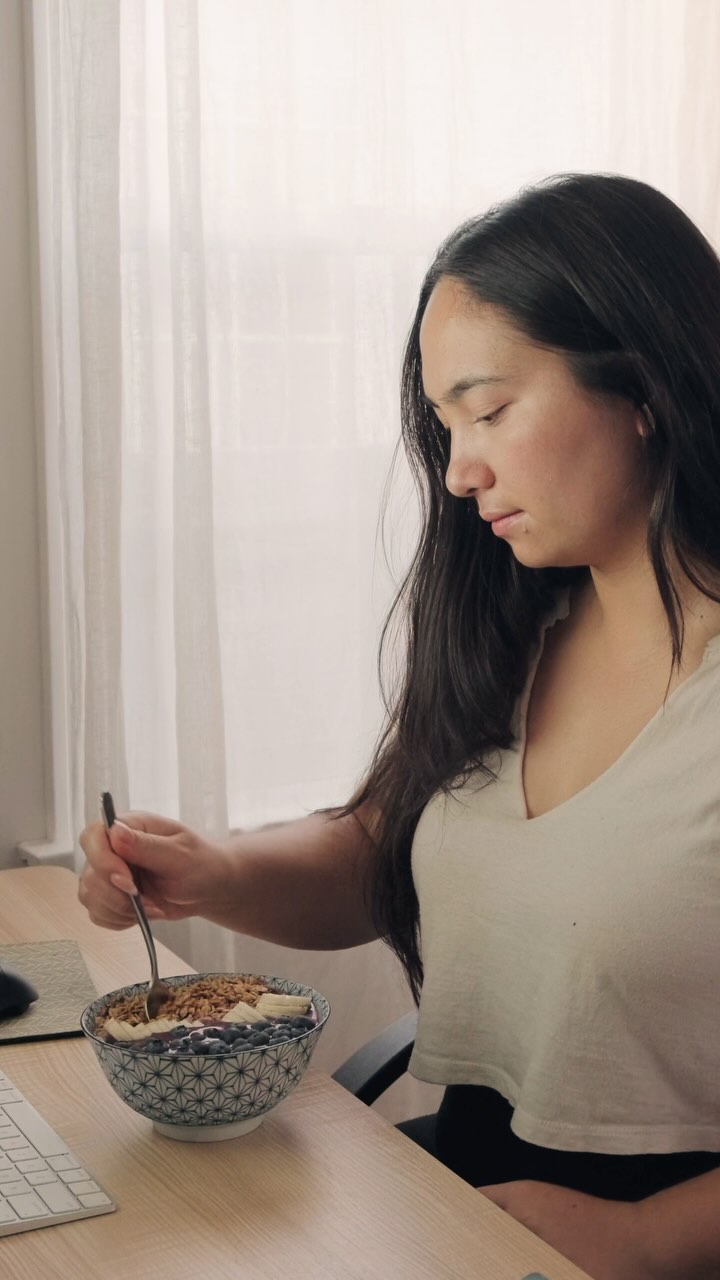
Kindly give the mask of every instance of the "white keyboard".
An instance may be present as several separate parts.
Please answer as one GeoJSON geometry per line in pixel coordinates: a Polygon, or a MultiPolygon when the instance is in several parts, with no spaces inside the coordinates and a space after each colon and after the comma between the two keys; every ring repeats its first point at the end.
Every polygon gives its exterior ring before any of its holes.
{"type": "Polygon", "coordinates": [[[5,1075],[0,1070],[0,1237],[35,1228],[111,1212],[117,1207],[103,1189],[83,1167],[64,1142],[5,1075]]]}

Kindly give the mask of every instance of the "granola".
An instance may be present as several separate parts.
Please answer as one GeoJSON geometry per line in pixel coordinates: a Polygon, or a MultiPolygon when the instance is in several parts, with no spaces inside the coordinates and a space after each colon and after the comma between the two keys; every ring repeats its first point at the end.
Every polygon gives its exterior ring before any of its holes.
{"type": "MultiPolygon", "coordinates": [[[[214,977],[208,977],[172,988],[172,993],[162,1007],[161,1019],[174,1025],[191,1024],[199,1025],[206,1022],[219,1021],[240,1001],[253,1008],[261,996],[270,989],[262,982],[254,977],[234,977],[222,975],[214,977]]],[[[143,993],[115,1001],[96,1016],[96,1034],[113,1034],[113,1028],[105,1029],[110,1020],[116,1029],[118,1025],[142,1028],[142,1034],[146,1035],[154,1029],[147,1021],[143,993]]]]}

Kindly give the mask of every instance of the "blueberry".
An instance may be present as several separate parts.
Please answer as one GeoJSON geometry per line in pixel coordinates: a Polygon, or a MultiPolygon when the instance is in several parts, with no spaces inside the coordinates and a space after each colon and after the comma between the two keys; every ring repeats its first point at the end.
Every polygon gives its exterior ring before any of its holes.
{"type": "Polygon", "coordinates": [[[199,1042],[205,1039],[205,1035],[204,1030],[196,1029],[191,1032],[189,1037],[190,1041],[194,1043],[199,1042]]]}
{"type": "Polygon", "coordinates": [[[263,1032],[267,1031],[271,1029],[271,1023],[264,1019],[260,1019],[253,1024],[253,1030],[257,1032],[263,1032]]]}
{"type": "Polygon", "coordinates": [[[255,1046],[263,1046],[270,1043],[270,1036],[265,1032],[254,1032],[249,1038],[250,1045],[255,1046]]]}
{"type": "Polygon", "coordinates": [[[280,1044],[285,1043],[292,1037],[286,1032],[277,1032],[270,1038],[270,1044],[280,1044]]]}
{"type": "Polygon", "coordinates": [[[216,1056],[224,1054],[228,1052],[229,1046],[221,1040],[214,1040],[209,1046],[207,1051],[209,1056],[216,1056]]]}
{"type": "Polygon", "coordinates": [[[313,1020],[305,1016],[299,1015],[292,1019],[291,1026],[295,1028],[300,1028],[306,1030],[310,1029],[315,1025],[313,1020]]]}
{"type": "Polygon", "coordinates": [[[203,1040],[194,1042],[192,1048],[192,1052],[196,1054],[208,1054],[212,1042],[204,1039],[203,1040]]]}

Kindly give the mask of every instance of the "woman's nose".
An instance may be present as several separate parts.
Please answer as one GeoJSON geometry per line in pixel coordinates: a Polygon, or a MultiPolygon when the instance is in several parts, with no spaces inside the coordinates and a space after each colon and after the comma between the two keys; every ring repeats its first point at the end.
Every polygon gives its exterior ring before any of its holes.
{"type": "Polygon", "coordinates": [[[459,498],[475,497],[480,491],[491,488],[494,483],[493,473],[485,463],[467,453],[453,450],[447,469],[445,479],[446,486],[450,493],[459,498]]]}

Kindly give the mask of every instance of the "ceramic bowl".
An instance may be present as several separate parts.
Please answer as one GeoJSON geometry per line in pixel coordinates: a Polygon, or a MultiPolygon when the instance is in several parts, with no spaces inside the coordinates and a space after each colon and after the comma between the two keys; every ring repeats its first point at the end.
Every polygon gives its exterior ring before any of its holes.
{"type": "MultiPolygon", "coordinates": [[[[93,1048],[103,1073],[118,1096],[133,1110],[152,1121],[157,1131],[168,1137],[188,1141],[210,1141],[231,1138],[255,1129],[266,1115],[296,1088],[307,1068],[330,1013],[330,1004],[322,994],[307,986],[273,976],[250,975],[275,991],[310,998],[317,1017],[316,1025],[297,1037],[279,1044],[237,1049],[214,1057],[193,1053],[176,1057],[138,1052],[132,1043],[109,1043],[96,1034],[96,1018],[119,999],[145,993],[147,983],[133,984],[101,996],[83,1011],[80,1026],[93,1048]]],[[[189,985],[201,978],[222,977],[238,978],[249,975],[204,973],[163,978],[170,986],[189,985]]]]}

